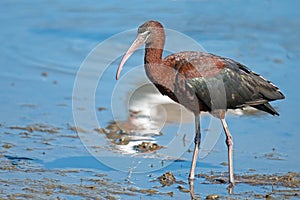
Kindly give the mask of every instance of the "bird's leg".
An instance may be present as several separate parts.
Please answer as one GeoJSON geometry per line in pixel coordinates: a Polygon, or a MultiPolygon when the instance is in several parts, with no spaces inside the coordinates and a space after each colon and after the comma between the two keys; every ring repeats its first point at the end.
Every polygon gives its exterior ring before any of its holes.
{"type": "Polygon", "coordinates": [[[194,143],[195,142],[194,152],[193,153],[192,164],[190,169],[189,180],[193,180],[194,178],[196,165],[198,154],[199,149],[200,145],[201,138],[200,125],[200,116],[199,114],[195,114],[195,126],[196,132],[195,139],[194,143]]]}
{"type": "Polygon", "coordinates": [[[234,181],[233,166],[233,156],[232,158],[233,151],[232,153],[233,146],[233,142],[232,137],[229,131],[227,124],[225,120],[225,118],[221,118],[222,125],[226,135],[226,144],[228,148],[228,163],[229,177],[229,181],[230,185],[229,188],[233,188],[235,183],[234,181]]]}
{"type": "Polygon", "coordinates": [[[193,200],[197,198],[195,198],[194,187],[194,180],[192,179],[189,180],[189,184],[190,188],[189,186],[190,190],[190,199],[193,200]]]}

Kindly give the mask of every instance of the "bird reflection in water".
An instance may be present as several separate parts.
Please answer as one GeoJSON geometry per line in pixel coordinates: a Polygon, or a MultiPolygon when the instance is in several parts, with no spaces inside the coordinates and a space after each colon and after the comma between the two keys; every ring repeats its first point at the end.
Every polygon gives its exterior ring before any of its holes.
{"type": "Polygon", "coordinates": [[[127,120],[121,121],[113,121],[104,129],[98,130],[98,132],[106,134],[107,139],[109,139],[113,145],[114,149],[119,151],[124,154],[129,154],[144,153],[158,150],[164,147],[158,144],[156,138],[164,133],[160,132],[166,124],[188,122],[193,122],[193,115],[183,107],[173,101],[169,98],[160,94],[158,90],[150,83],[141,86],[132,93],[132,95],[128,97],[128,115],[127,120]]]}

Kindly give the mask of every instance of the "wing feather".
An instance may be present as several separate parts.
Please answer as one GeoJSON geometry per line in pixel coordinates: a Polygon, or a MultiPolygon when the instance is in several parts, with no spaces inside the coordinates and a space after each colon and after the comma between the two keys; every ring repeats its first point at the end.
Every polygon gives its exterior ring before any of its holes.
{"type": "Polygon", "coordinates": [[[184,53],[184,59],[181,53],[180,59],[176,65],[176,69],[178,69],[177,78],[184,76],[185,78],[185,85],[192,89],[198,99],[206,105],[210,110],[221,109],[229,109],[242,108],[246,106],[252,106],[256,108],[267,112],[271,114],[278,114],[272,106],[267,102],[285,98],[279,89],[272,83],[256,73],[251,71],[245,66],[233,60],[205,53],[199,53],[193,52],[193,54],[184,53]]]}

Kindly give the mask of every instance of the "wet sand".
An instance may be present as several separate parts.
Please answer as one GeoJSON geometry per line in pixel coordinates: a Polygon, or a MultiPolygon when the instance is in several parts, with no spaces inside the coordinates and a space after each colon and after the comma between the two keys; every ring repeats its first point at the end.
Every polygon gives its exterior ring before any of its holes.
{"type": "MultiPolygon", "coordinates": [[[[67,158],[61,161],[57,160],[48,163],[34,157],[13,156],[10,150],[20,148],[17,143],[4,143],[2,147],[0,159],[1,163],[0,194],[3,199],[35,198],[44,199],[54,198],[61,199],[80,198],[97,199],[146,199],[150,197],[154,199],[166,199],[171,197],[178,198],[189,198],[190,194],[190,190],[188,182],[186,178],[190,161],[184,160],[174,160],[172,164],[162,170],[147,173],[137,174],[134,171],[122,172],[101,165],[101,163],[91,157],[78,157],[77,161],[75,159],[67,158]],[[81,162],[85,164],[80,166],[77,162],[81,162]]],[[[235,174],[236,182],[236,192],[229,196],[233,199],[295,199],[299,198],[300,192],[300,172],[275,173],[263,174],[258,172],[254,169],[250,169],[241,173],[235,174]]],[[[68,135],[63,132],[74,131],[74,128],[68,126],[64,127],[56,127],[38,124],[24,126],[17,126],[1,127],[3,132],[6,134],[18,133],[19,137],[23,137],[29,140],[36,140],[42,139],[44,148],[28,148],[21,151],[18,155],[29,155],[25,152],[39,152],[45,157],[47,157],[48,152],[57,147],[52,142],[58,138],[63,141],[65,137],[78,139],[76,132],[70,133],[68,135]],[[36,136],[41,134],[47,135],[47,139],[43,138],[38,138],[36,136]]],[[[228,198],[227,189],[228,175],[226,171],[227,162],[222,162],[218,168],[222,168],[215,171],[211,166],[211,171],[204,173],[196,174],[195,187],[196,188],[195,197],[197,198],[216,199],[214,198],[224,199],[228,198]],[[211,195],[207,191],[215,191],[211,195]]],[[[275,160],[271,153],[267,153],[261,159],[267,160],[270,159],[275,160]]],[[[149,149],[146,151],[154,153],[160,149],[149,149]]],[[[110,124],[109,129],[104,129],[108,132],[115,129],[110,124]]],[[[136,150],[142,155],[145,151],[136,150]]],[[[114,141],[116,137],[109,139],[114,141]]]]}

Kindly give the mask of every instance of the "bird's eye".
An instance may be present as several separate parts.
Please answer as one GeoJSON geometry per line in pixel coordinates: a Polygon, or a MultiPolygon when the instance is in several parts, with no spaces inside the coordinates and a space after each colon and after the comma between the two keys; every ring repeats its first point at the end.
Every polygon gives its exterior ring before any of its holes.
{"type": "Polygon", "coordinates": [[[150,35],[150,31],[143,31],[145,32],[141,33],[141,35],[146,36],[150,35]]]}

